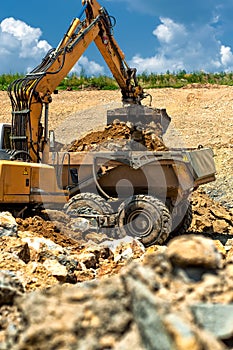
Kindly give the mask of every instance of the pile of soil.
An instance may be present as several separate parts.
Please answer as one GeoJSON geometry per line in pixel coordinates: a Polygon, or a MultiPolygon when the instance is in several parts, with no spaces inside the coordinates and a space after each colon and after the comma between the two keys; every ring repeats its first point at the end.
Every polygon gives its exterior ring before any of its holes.
{"type": "Polygon", "coordinates": [[[62,149],[70,152],[93,151],[107,150],[128,149],[137,150],[142,149],[146,149],[150,151],[166,151],[167,149],[162,139],[161,134],[161,129],[160,125],[153,123],[149,125],[145,126],[139,125],[141,124],[133,125],[132,123],[128,123],[120,122],[116,121],[116,122],[107,126],[102,130],[97,131],[93,131],[89,133],[83,137],[77,140],[73,141],[71,145],[62,149]]]}
{"type": "MultiPolygon", "coordinates": [[[[58,211],[45,211],[43,215],[26,218],[25,219],[17,218],[18,229],[22,232],[28,231],[35,235],[35,236],[47,238],[60,245],[63,247],[72,247],[72,249],[80,251],[87,242],[91,239],[93,242],[98,244],[111,238],[104,233],[86,232],[78,232],[73,229],[72,222],[68,215],[58,211]]],[[[225,208],[219,203],[213,200],[201,190],[194,192],[191,198],[191,202],[193,210],[193,216],[192,223],[187,233],[195,233],[202,234],[213,239],[219,239],[225,242],[226,238],[233,238],[233,213],[225,208]]]]}

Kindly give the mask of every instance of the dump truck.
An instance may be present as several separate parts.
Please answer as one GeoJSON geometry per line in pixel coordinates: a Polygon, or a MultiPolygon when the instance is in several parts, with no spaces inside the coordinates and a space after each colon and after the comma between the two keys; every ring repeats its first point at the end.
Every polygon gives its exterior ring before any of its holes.
{"type": "Polygon", "coordinates": [[[149,149],[144,143],[150,133],[152,141],[156,138],[162,142],[164,134],[169,126],[171,119],[166,110],[142,105],[142,100],[149,96],[138,83],[135,69],[129,67],[113,35],[113,21],[107,10],[94,0],[83,0],[80,15],[74,19],[57,48],[50,50],[40,64],[23,78],[15,80],[9,87],[8,92],[12,107],[12,118],[10,138],[10,149],[3,149],[0,153],[0,209],[10,210],[17,216],[23,216],[30,210],[38,210],[49,208],[63,210],[70,216],[81,219],[85,226],[85,230],[105,231],[115,239],[128,235],[136,237],[146,246],[165,243],[170,233],[181,232],[190,225],[192,213],[190,201],[190,194],[201,185],[215,180],[215,167],[212,149],[202,147],[187,149],[149,149]],[[114,125],[126,125],[129,129],[126,138],[91,151],[77,151],[73,152],[56,150],[54,132],[48,130],[49,106],[59,84],[67,75],[91,42],[95,43],[121,89],[123,107],[107,112],[107,129],[114,125]],[[152,125],[157,132],[151,132],[152,125]]]}

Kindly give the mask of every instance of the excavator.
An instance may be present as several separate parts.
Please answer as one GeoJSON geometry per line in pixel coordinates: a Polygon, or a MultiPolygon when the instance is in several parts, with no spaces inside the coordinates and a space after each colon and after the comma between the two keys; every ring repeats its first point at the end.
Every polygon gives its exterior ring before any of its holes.
{"type": "Polygon", "coordinates": [[[45,149],[48,142],[48,113],[49,105],[52,100],[52,95],[60,83],[67,75],[86,50],[90,43],[94,41],[122,91],[122,100],[124,104],[141,104],[141,100],[146,97],[142,87],[138,84],[136,76],[136,70],[129,67],[124,59],[124,55],[115,40],[112,33],[112,26],[111,18],[105,9],[99,5],[97,1],[92,1],[84,0],[82,10],[78,18],[74,19],[64,37],[56,49],[50,50],[39,66],[34,69],[31,73],[27,74],[25,78],[14,81],[9,88],[9,94],[12,106],[12,148],[16,150],[21,157],[28,158],[35,162],[40,162],[40,151],[45,157],[46,153],[45,149]],[[44,130],[42,131],[41,119],[43,110],[45,115],[44,130]],[[85,11],[85,19],[81,21],[82,16],[85,11]]]}
{"type": "Polygon", "coordinates": [[[114,21],[105,8],[95,0],[82,0],[82,8],[78,17],[74,19],[57,48],[50,50],[39,65],[24,77],[16,80],[9,87],[8,92],[12,107],[11,140],[10,150],[0,152],[0,206],[2,210],[10,210],[17,216],[24,215],[28,209],[53,208],[61,208],[72,217],[80,217],[88,223],[88,229],[108,230],[118,237],[129,235],[137,237],[146,246],[156,243],[161,244],[167,239],[170,233],[189,227],[191,219],[191,206],[188,198],[194,189],[215,179],[215,169],[212,149],[201,147],[195,149],[183,150],[179,149],[163,152],[150,152],[145,149],[141,152],[136,150],[80,153],[55,152],[53,133],[48,131],[49,113],[49,106],[52,101],[52,97],[61,81],[66,77],[86,50],[90,43],[94,42],[104,59],[121,90],[123,107],[109,112],[107,121],[110,125],[116,117],[125,122],[160,123],[165,134],[171,120],[165,110],[144,106],[141,101],[149,96],[138,83],[135,69],[129,67],[122,52],[113,35],[114,21]],[[122,185],[121,192],[115,190],[118,184],[122,185]]]}

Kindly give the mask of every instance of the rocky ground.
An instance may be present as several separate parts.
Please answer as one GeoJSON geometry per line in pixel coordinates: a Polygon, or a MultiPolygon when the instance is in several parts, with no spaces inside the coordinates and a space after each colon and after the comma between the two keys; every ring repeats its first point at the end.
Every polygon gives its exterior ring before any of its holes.
{"type": "MultiPolygon", "coordinates": [[[[201,188],[192,196],[193,214],[192,224],[186,235],[168,239],[165,245],[146,248],[135,239],[114,240],[106,234],[78,231],[76,222],[63,213],[54,211],[45,212],[40,216],[24,219],[14,219],[8,212],[0,215],[0,271],[0,349],[79,349],[83,350],[132,349],[166,350],[201,349],[233,349],[233,292],[233,217],[232,174],[233,160],[232,153],[233,141],[231,130],[233,124],[232,87],[193,86],[185,89],[164,89],[147,91],[153,96],[153,106],[167,109],[167,113],[173,118],[164,139],[166,147],[196,147],[200,144],[212,147],[215,155],[217,171],[217,178],[215,182],[201,188]],[[47,213],[52,221],[47,220],[47,213]]],[[[83,91],[79,92],[66,91],[54,96],[50,111],[50,128],[54,128],[60,142],[68,144],[87,132],[103,128],[106,122],[106,109],[119,107],[120,92],[83,91]]],[[[0,121],[10,121],[10,107],[6,92],[0,92],[0,121]]]]}

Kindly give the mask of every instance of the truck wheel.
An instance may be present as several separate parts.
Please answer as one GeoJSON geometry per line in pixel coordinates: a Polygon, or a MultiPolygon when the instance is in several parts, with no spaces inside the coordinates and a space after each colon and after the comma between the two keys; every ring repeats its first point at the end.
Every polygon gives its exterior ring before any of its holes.
{"type": "Polygon", "coordinates": [[[192,222],[193,214],[192,209],[192,205],[189,200],[184,200],[180,205],[180,207],[177,214],[176,215],[173,219],[173,225],[171,235],[172,236],[182,235],[186,233],[190,226],[192,222]],[[175,223],[179,222],[178,223],[178,224],[175,223]]]}
{"type": "Polygon", "coordinates": [[[171,218],[170,213],[166,206],[158,199],[152,196],[146,195],[136,195],[121,203],[118,209],[118,224],[120,232],[124,235],[128,235],[139,238],[142,243],[146,246],[149,246],[153,244],[163,244],[168,237],[171,230],[171,218]]]}
{"type": "Polygon", "coordinates": [[[105,199],[98,195],[93,193],[81,193],[74,196],[65,204],[64,208],[65,212],[71,216],[75,216],[75,217],[82,214],[94,214],[92,215],[101,214],[109,214],[113,212],[111,205],[107,203],[105,199]]]}

